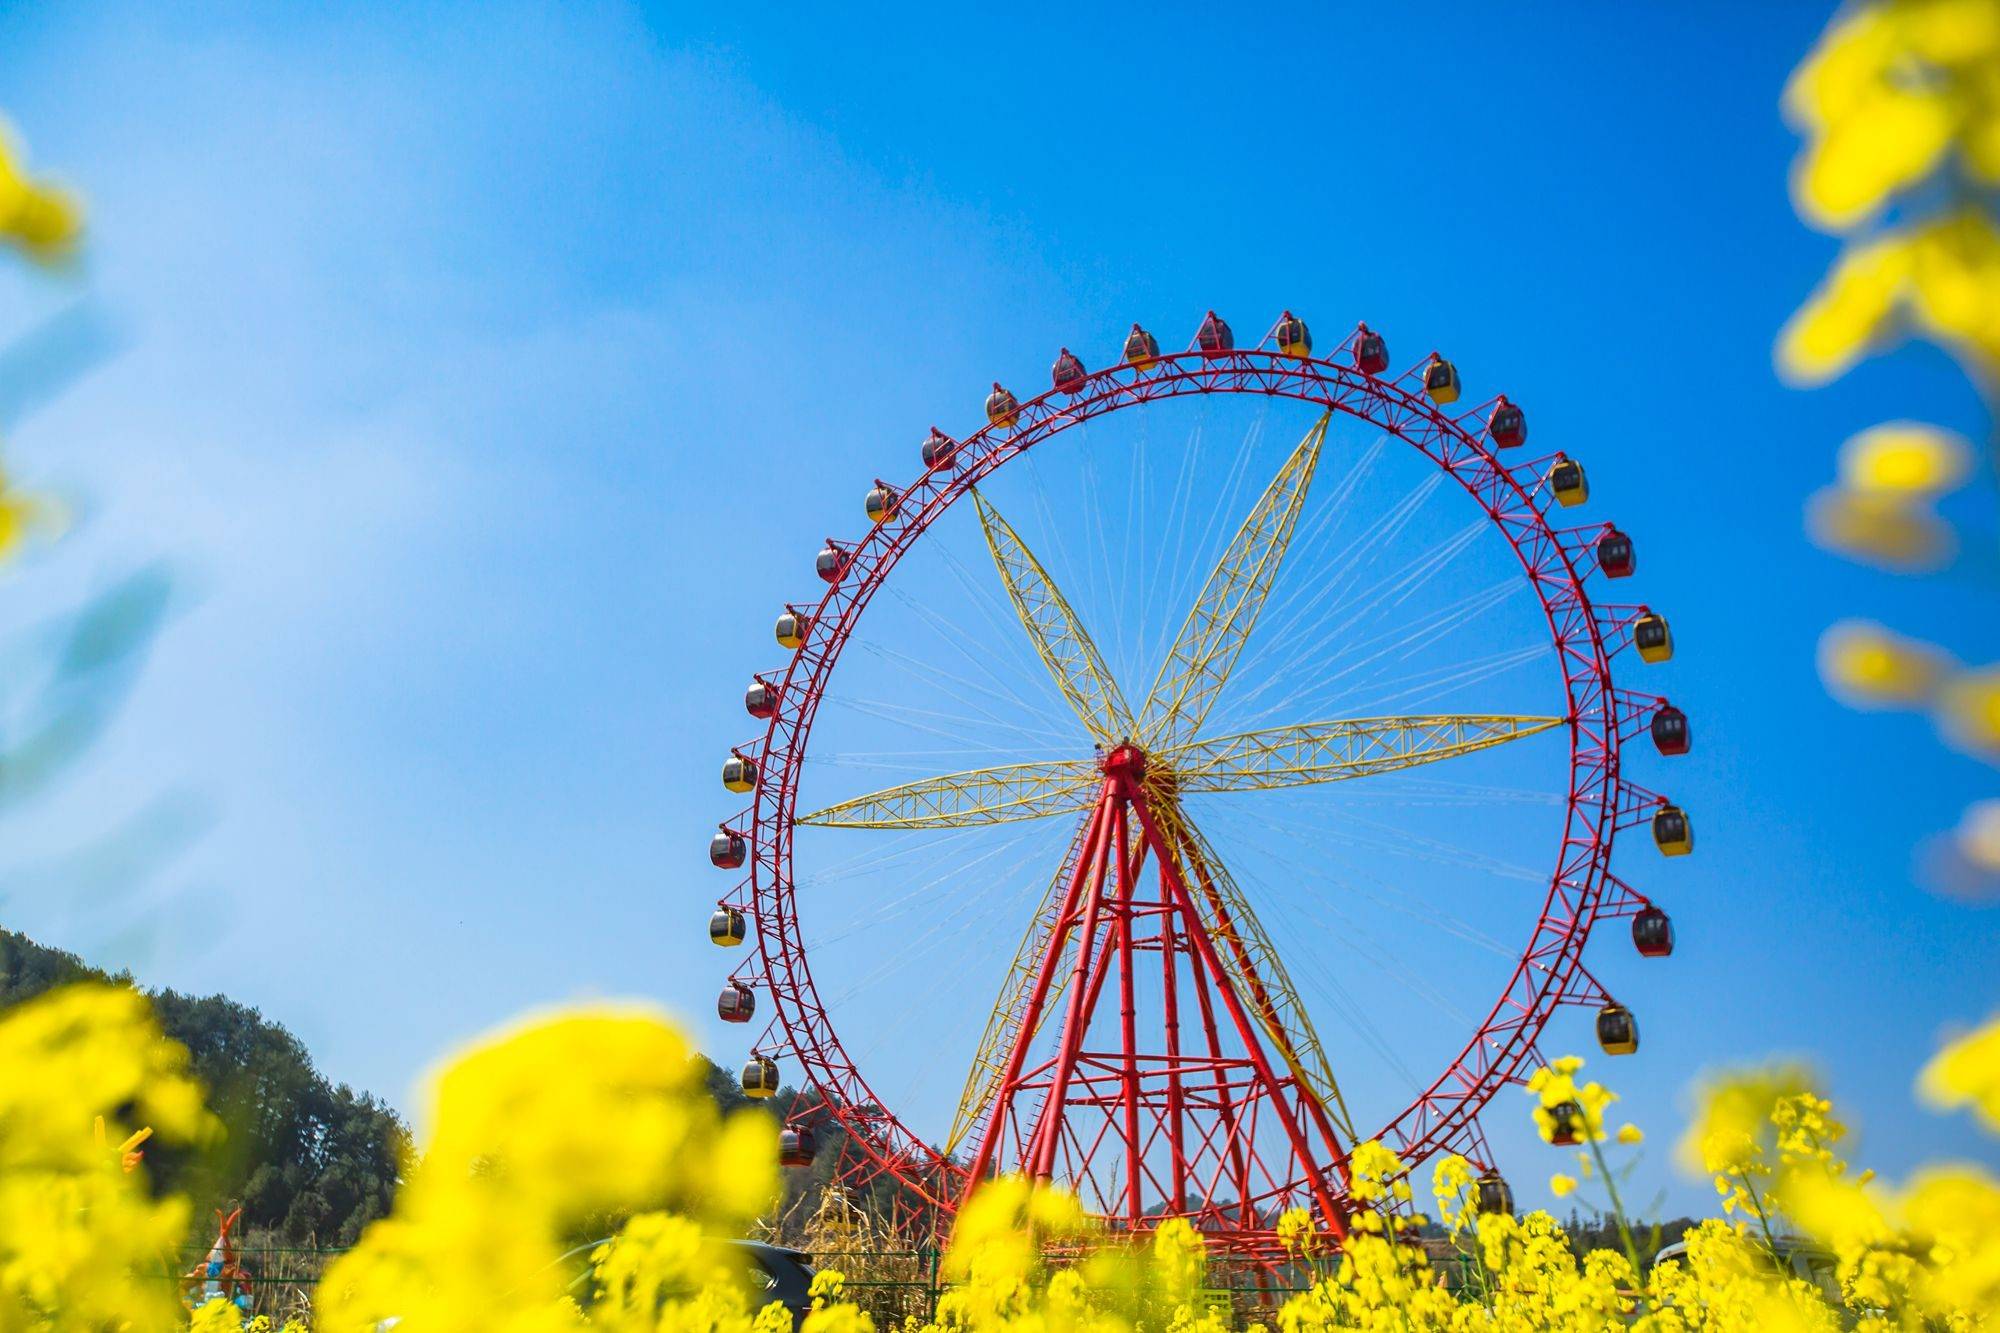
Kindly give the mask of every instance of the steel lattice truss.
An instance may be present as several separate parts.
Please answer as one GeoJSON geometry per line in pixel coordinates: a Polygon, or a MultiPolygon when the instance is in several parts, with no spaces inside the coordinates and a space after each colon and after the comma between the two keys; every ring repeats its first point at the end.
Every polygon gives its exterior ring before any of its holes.
{"type": "Polygon", "coordinates": [[[1549,524],[1548,457],[1509,467],[1475,421],[1490,403],[1454,418],[1422,395],[1422,366],[1385,379],[1348,364],[1257,349],[1172,355],[1097,372],[1032,400],[941,454],[861,543],[807,620],[756,754],[758,779],[751,808],[723,827],[748,841],[748,874],[724,903],[755,918],[757,948],[733,980],[769,990],[776,1013],[757,1050],[794,1059],[818,1096],[815,1113],[839,1122],[857,1153],[850,1176],[890,1175],[942,1217],[991,1169],[1087,1179],[1128,1226],[1182,1214],[1222,1241],[1252,1251],[1268,1246],[1277,1209],[1306,1205],[1335,1233],[1344,1229],[1346,1152],[1360,1137],[1304,1007],[1250,904],[1180,802],[1185,793],[1259,790],[1356,779],[1437,762],[1560,727],[1569,734],[1571,777],[1565,831],[1540,917],[1505,990],[1458,1056],[1407,1109],[1371,1132],[1412,1164],[1445,1149],[1487,1162],[1476,1114],[1493,1093],[1540,1063],[1535,1038],[1558,1006],[1609,1002],[1580,959],[1592,922],[1647,910],[1651,904],[1607,869],[1615,832],[1650,815],[1664,800],[1620,779],[1618,750],[1666,701],[1612,686],[1611,669],[1647,608],[1594,604],[1587,595],[1600,529],[1558,529],[1549,524]],[[1462,714],[1320,720],[1218,736],[1200,734],[1258,620],[1309,492],[1327,426],[1336,411],[1367,422],[1423,453],[1469,494],[1514,550],[1548,620],[1568,704],[1561,717],[1462,714]],[[877,829],[947,828],[1047,817],[1071,817],[1077,829],[1007,975],[943,1151],[927,1145],[869,1090],[819,1000],[799,933],[790,866],[795,825],[877,829]],[[1145,701],[1134,711],[1062,591],[976,484],[1033,445],[1096,416],[1157,399],[1204,393],[1261,394],[1317,403],[1327,409],[1254,504],[1201,591],[1145,701]],[[952,502],[971,494],[1000,577],[1032,645],[1101,752],[936,776],[798,815],[797,783],[814,717],[841,649],[894,564],[952,502]],[[1137,1032],[1132,979],[1141,965],[1163,972],[1166,1046],[1137,1032]],[[1092,1020],[1114,987],[1118,1022],[1092,1020]],[[1043,1031],[1057,1033],[1053,1055],[1032,1054],[1043,1031]],[[1186,1044],[1174,1006],[1189,1006],[1186,1044]]]}

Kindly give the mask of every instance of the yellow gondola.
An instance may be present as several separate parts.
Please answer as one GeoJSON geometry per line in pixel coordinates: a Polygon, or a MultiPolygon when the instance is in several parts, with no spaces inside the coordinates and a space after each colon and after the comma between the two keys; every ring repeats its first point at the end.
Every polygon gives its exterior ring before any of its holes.
{"type": "Polygon", "coordinates": [[[1156,338],[1135,322],[1124,343],[1123,354],[1126,364],[1136,369],[1143,369],[1151,365],[1159,359],[1159,346],[1156,338]]]}
{"type": "Polygon", "coordinates": [[[1649,663],[1660,663],[1670,660],[1673,654],[1673,643],[1670,627],[1663,616],[1647,610],[1633,624],[1633,641],[1643,660],[1649,663]]]}
{"type": "Polygon", "coordinates": [[[776,619],[775,634],[777,642],[786,649],[795,651],[803,646],[810,626],[810,617],[789,608],[776,619]]]}
{"type": "Polygon", "coordinates": [[[1459,375],[1453,363],[1434,353],[1424,372],[1424,389],[1433,402],[1439,405],[1447,405],[1458,400],[1461,390],[1459,375]]]}
{"type": "Polygon", "coordinates": [[[1659,809],[1652,818],[1653,838],[1662,855],[1677,856],[1689,854],[1695,842],[1690,818],[1680,807],[1669,804],[1659,809]]]}
{"type": "Polygon", "coordinates": [[[1001,429],[1010,429],[1017,424],[1019,404],[1015,396],[996,381],[985,403],[985,412],[990,424],[1001,429]]]}
{"type": "Polygon", "coordinates": [[[1623,1055],[1635,1053],[1640,1042],[1635,1017],[1625,1007],[1612,1003],[1601,1009],[1596,1020],[1596,1033],[1601,1048],[1609,1055],[1623,1055]]]}
{"type": "Polygon", "coordinates": [[[737,947],[744,942],[746,935],[744,914],[739,909],[728,907],[719,907],[710,918],[709,933],[712,942],[720,947],[737,947]]]}
{"type": "Polygon", "coordinates": [[[1559,455],[1547,474],[1547,485],[1559,503],[1565,507],[1574,507],[1585,503],[1589,497],[1589,489],[1587,477],[1581,464],[1565,456],[1559,455]]]}
{"type": "Polygon", "coordinates": [[[1311,357],[1313,345],[1310,331],[1305,322],[1286,309],[1282,315],[1276,329],[1276,340],[1281,355],[1302,359],[1311,357]]]}
{"type": "Polygon", "coordinates": [[[870,521],[878,525],[896,516],[899,503],[899,496],[896,490],[878,479],[873,488],[868,491],[864,501],[865,512],[870,521]]]}
{"type": "Polygon", "coordinates": [[[775,1061],[767,1057],[753,1056],[743,1067],[740,1077],[740,1088],[746,1096],[755,1099],[768,1099],[779,1091],[779,1072],[775,1061]]]}

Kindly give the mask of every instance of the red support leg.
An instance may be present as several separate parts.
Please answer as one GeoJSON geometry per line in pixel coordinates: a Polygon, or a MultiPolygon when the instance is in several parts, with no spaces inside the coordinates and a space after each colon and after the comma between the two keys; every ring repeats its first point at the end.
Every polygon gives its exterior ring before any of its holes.
{"type": "Polygon", "coordinates": [[[1056,970],[1062,957],[1079,899],[1102,840],[1108,816],[1108,803],[1100,798],[1059,911],[1059,917],[1028,999],[1025,1020],[1020,1028],[1004,1074],[995,1091],[995,1104],[973,1165],[970,1179],[974,1188],[990,1174],[997,1159],[998,1147],[1013,1113],[1009,1090],[1018,1078],[1031,1044],[1056,970]]]}
{"type": "MultiPolygon", "coordinates": [[[[1037,1125],[1027,1168],[1034,1180],[1051,1180],[1063,1117],[1063,1106],[1089,1019],[1085,1004],[1093,949],[1096,945],[1097,927],[1110,848],[1110,830],[1118,800],[1107,784],[1088,884],[1089,899],[1086,904],[1070,998],[1049,1090],[1037,1125]]],[[[1017,1046],[1025,1045],[1030,1031],[1024,1026],[1017,1046]]]]}
{"type": "Polygon", "coordinates": [[[1144,786],[1144,757],[1128,746],[1106,756],[1105,782],[1030,993],[973,1169],[975,1183],[1007,1157],[1036,1179],[1053,1179],[1060,1168],[1095,1207],[1136,1231],[1175,1216],[1188,1217],[1225,1247],[1268,1245],[1272,1216],[1280,1207],[1309,1206],[1338,1234],[1345,1228],[1336,1200],[1346,1153],[1272,1021],[1269,997],[1196,845],[1172,814],[1155,817],[1144,786]],[[1140,1031],[1139,954],[1148,947],[1161,950],[1162,1031],[1140,1031]],[[1070,989],[1052,1055],[1030,1059],[1056,977],[1069,966],[1070,989]],[[1180,1003],[1192,985],[1205,1049],[1185,1049],[1180,1003]],[[1116,1023],[1092,1024],[1115,969],[1118,988],[1116,1023]],[[1114,1144],[1123,1149],[1118,1171],[1109,1159],[1114,1144]],[[1163,1151],[1169,1161],[1149,1164],[1149,1151],[1163,1151]],[[1282,1063],[1266,1054],[1276,1040],[1282,1063]]]}
{"type": "Polygon", "coordinates": [[[1132,907],[1135,886],[1123,851],[1128,845],[1127,806],[1121,801],[1114,811],[1114,827],[1119,850],[1120,906],[1117,923],[1120,976],[1120,1018],[1124,1068],[1121,1092],[1126,1146],[1127,1218],[1135,1228],[1143,1222],[1146,1210],[1141,1195],[1141,1174],[1143,1151],[1139,1122],[1140,1096],[1137,1050],[1132,907]]]}

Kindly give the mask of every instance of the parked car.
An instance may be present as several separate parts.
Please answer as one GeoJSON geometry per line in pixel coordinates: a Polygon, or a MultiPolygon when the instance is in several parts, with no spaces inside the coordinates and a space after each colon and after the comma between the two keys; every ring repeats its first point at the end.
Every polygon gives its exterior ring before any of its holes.
{"type": "Polygon", "coordinates": [[[799,1250],[751,1240],[736,1240],[728,1243],[746,1254],[751,1263],[750,1279],[754,1287],[761,1282],[761,1291],[753,1291],[753,1300],[760,1306],[774,1302],[781,1303],[792,1313],[795,1327],[802,1323],[811,1305],[810,1288],[815,1272],[808,1254],[799,1250]]]}
{"type": "MultiPolygon", "coordinates": [[[[808,1254],[796,1249],[745,1239],[705,1240],[704,1252],[726,1263],[742,1277],[753,1311],[775,1302],[783,1305],[792,1315],[794,1329],[801,1324],[811,1305],[810,1287],[815,1273],[808,1254]]],[[[556,1262],[573,1271],[569,1284],[570,1295],[587,1304],[592,1294],[590,1257],[608,1238],[573,1247],[556,1262]]],[[[396,1321],[378,1324],[378,1333],[386,1333],[396,1321]]]]}
{"type": "MultiPolygon", "coordinates": [[[[1816,1286],[1836,1308],[1841,1308],[1844,1299],[1837,1276],[1838,1260],[1833,1253],[1799,1237],[1782,1236],[1775,1238],[1776,1258],[1781,1268],[1793,1276],[1816,1286]]],[[[1683,1240],[1662,1248],[1653,1260],[1653,1266],[1686,1259],[1687,1247],[1683,1240]]]]}

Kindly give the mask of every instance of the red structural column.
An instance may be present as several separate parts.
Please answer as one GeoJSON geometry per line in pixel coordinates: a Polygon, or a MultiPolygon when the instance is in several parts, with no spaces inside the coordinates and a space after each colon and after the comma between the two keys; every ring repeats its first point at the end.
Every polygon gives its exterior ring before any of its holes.
{"type": "Polygon", "coordinates": [[[1048,947],[1031,990],[1023,1020],[1005,1070],[996,1087],[995,1104],[979,1148],[968,1183],[968,1189],[974,1188],[990,1174],[1005,1127],[1009,1096],[1033,1040],[1055,971],[1060,962],[1083,885],[1087,882],[1108,816],[1108,802],[1101,797],[1079,852],[1048,947]]]}
{"type": "Polygon", "coordinates": [[[1120,1017],[1123,1052],[1122,1106],[1126,1144],[1127,1213],[1131,1223],[1138,1224],[1145,1216],[1141,1185],[1143,1147],[1139,1123],[1139,1089],[1134,978],[1135,960],[1132,922],[1135,876],[1131,875],[1124,849],[1128,846],[1127,804],[1121,800],[1115,808],[1114,817],[1120,876],[1119,910],[1117,923],[1120,960],[1120,1017]]]}
{"type": "MultiPolygon", "coordinates": [[[[1070,998],[1050,1086],[1031,1144],[1026,1164],[1029,1174],[1036,1180],[1051,1180],[1063,1119],[1062,1109],[1089,1017],[1085,1006],[1109,846],[1109,828],[1119,799],[1108,779],[1100,801],[1102,807],[1088,883],[1089,898],[1085,908],[1070,998]]],[[[1016,1040],[1022,1054],[1032,1039],[1032,1025],[1024,1024],[1016,1040]]],[[[1051,957],[1060,957],[1052,942],[1051,957]]],[[[1004,1083],[1000,1092],[1005,1096],[1009,1089],[1004,1083]]]]}
{"type": "Polygon", "coordinates": [[[1171,1209],[1176,1212],[1184,1207],[1187,1194],[1187,1176],[1178,1002],[1178,971],[1176,960],[1179,948],[1173,912],[1167,909],[1164,893],[1158,915],[1162,961],[1162,1002],[1167,1063],[1167,1131],[1169,1142],[1172,1198],[1171,1209]]]}

